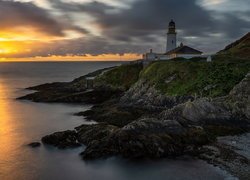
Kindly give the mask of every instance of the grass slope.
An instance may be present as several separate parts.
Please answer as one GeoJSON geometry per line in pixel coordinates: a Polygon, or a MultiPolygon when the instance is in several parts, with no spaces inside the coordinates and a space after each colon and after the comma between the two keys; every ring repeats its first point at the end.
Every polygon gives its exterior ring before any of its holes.
{"type": "Polygon", "coordinates": [[[141,71],[143,68],[142,63],[136,63],[134,64],[130,64],[122,65],[104,73],[104,74],[96,78],[96,84],[101,86],[102,85],[108,85],[114,88],[118,88],[126,90],[130,88],[134,83],[136,83],[139,78],[139,75],[141,71]]]}
{"type": "MultiPolygon", "coordinates": [[[[153,63],[141,72],[140,77],[146,80],[153,85],[162,93],[168,95],[174,96],[189,95],[196,95],[210,97],[214,97],[227,95],[234,86],[241,81],[244,77],[250,70],[250,60],[238,60],[230,59],[230,61],[224,61],[220,60],[216,60],[212,63],[202,62],[195,62],[187,61],[189,62],[177,61],[161,61],[153,63]]],[[[216,57],[218,59],[222,57],[216,57]]]]}

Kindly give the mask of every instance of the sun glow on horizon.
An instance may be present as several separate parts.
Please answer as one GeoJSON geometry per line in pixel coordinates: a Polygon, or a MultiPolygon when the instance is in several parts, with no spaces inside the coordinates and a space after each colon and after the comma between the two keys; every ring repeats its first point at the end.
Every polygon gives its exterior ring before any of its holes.
{"type": "Polygon", "coordinates": [[[93,55],[88,54],[80,56],[70,55],[60,56],[56,55],[46,56],[48,57],[41,56],[22,58],[0,58],[0,62],[34,62],[51,61],[55,61],[59,62],[66,61],[130,61],[137,60],[142,58],[142,55],[140,54],[125,54],[121,55],[117,54],[109,54],[93,55]]]}
{"type": "MultiPolygon", "coordinates": [[[[63,43],[65,39],[66,40],[73,40],[79,38],[79,34],[74,37],[71,32],[66,32],[67,36],[59,37],[53,36],[49,36],[45,34],[37,32],[31,29],[30,30],[26,29],[22,29],[19,33],[17,30],[12,30],[8,31],[0,30],[0,61],[4,62],[9,61],[120,61],[127,61],[132,60],[141,59],[141,54],[129,53],[121,54],[113,54],[109,53],[105,54],[95,55],[81,53],[75,54],[64,54],[66,55],[51,54],[50,50],[53,48],[53,44],[63,43]]],[[[68,45],[63,46],[66,50],[68,47],[68,45]]]]}

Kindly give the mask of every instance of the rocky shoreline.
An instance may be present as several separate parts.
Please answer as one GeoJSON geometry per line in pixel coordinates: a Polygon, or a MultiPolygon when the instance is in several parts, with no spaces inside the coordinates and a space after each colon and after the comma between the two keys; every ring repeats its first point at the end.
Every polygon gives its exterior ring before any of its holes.
{"type": "MultiPolygon", "coordinates": [[[[55,83],[42,85],[30,88],[28,89],[37,90],[35,93],[19,98],[39,102],[89,103],[94,105],[92,109],[85,112],[81,112],[76,115],[87,117],[87,119],[96,121],[99,124],[78,126],[72,131],[57,132],[42,138],[42,143],[57,147],[61,149],[78,147],[82,145],[87,146],[80,156],[85,160],[92,160],[114,156],[119,156],[129,159],[158,159],[168,157],[174,157],[187,154],[205,160],[210,163],[217,165],[229,171],[241,179],[247,179],[249,176],[249,158],[243,156],[239,154],[230,147],[222,146],[224,145],[216,140],[221,136],[242,134],[249,132],[250,126],[250,103],[249,99],[250,95],[250,73],[248,73],[244,79],[232,89],[230,93],[226,96],[215,98],[210,98],[190,96],[167,96],[162,94],[143,80],[140,80],[128,89],[113,87],[109,85],[100,84],[91,90],[86,88],[85,83],[87,75],[77,79],[69,83],[55,83]],[[236,169],[242,166],[246,168],[240,172],[236,169]]],[[[100,75],[103,71],[98,71],[95,75],[100,75]]]]}

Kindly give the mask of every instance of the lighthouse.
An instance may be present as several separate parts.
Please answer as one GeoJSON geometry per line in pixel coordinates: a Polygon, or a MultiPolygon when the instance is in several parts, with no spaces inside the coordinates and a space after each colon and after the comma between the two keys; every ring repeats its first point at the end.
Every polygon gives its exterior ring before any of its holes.
{"type": "Polygon", "coordinates": [[[176,48],[177,45],[175,44],[177,44],[176,39],[178,38],[176,38],[177,36],[175,23],[172,19],[171,22],[170,21],[167,35],[167,43],[166,52],[168,52],[176,48]]]}
{"type": "Polygon", "coordinates": [[[162,53],[158,53],[154,52],[153,51],[151,48],[150,52],[148,52],[143,55],[144,63],[147,64],[148,64],[153,61],[158,60],[167,60],[174,59],[179,57],[187,59],[190,59],[194,57],[201,57],[203,53],[203,52],[183,44],[182,42],[177,48],[177,38],[176,25],[174,21],[172,19],[169,24],[167,35],[166,52],[162,53]]]}

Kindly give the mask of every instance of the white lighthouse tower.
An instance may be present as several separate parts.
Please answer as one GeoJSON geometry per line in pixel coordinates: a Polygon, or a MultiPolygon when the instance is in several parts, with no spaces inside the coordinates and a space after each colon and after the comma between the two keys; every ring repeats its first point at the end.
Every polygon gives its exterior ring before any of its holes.
{"type": "Polygon", "coordinates": [[[169,27],[167,35],[167,45],[166,52],[168,52],[176,48],[176,47],[177,41],[176,43],[177,37],[176,39],[177,35],[176,30],[175,23],[172,19],[170,23],[169,22],[169,27]]]}

